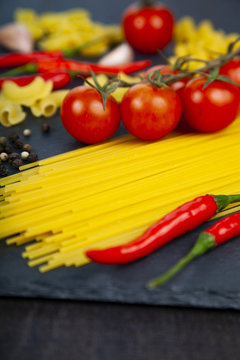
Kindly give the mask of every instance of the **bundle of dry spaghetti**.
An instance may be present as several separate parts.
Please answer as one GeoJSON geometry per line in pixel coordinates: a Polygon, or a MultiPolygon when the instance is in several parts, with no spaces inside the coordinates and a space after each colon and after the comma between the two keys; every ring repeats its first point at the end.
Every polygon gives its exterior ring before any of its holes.
{"type": "MultiPolygon", "coordinates": [[[[240,121],[238,120],[225,130],[212,134],[188,133],[175,132],[158,142],[143,142],[130,136],[125,136],[100,144],[86,147],[39,161],[37,164],[23,166],[21,172],[1,180],[0,237],[7,238],[7,243],[20,245],[28,243],[22,256],[28,259],[30,266],[40,265],[40,271],[44,272],[60,266],[81,266],[89,261],[85,255],[86,249],[107,247],[127,242],[141,233],[151,224],[184,202],[206,193],[219,194],[240,193],[240,169],[239,165],[240,149],[240,121]]],[[[235,207],[227,212],[239,209],[235,207]]]]}

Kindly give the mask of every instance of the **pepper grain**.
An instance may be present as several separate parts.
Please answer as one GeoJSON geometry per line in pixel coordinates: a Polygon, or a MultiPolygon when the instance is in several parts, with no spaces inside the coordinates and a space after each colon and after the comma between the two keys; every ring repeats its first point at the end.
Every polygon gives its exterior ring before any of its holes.
{"type": "Polygon", "coordinates": [[[20,155],[17,153],[12,153],[10,154],[9,155],[9,161],[11,162],[15,160],[16,159],[20,159],[20,155]]]}
{"type": "Polygon", "coordinates": [[[27,160],[29,161],[27,162],[34,162],[38,160],[38,156],[35,152],[31,152],[33,153],[30,153],[27,160]]]}
{"type": "Polygon", "coordinates": [[[10,144],[6,144],[4,150],[7,154],[8,154],[12,153],[13,149],[11,145],[10,144]]]}
{"type": "Polygon", "coordinates": [[[14,147],[18,149],[22,149],[24,145],[23,141],[19,139],[18,139],[13,143],[14,145],[14,147]]]}
{"type": "Polygon", "coordinates": [[[25,129],[23,130],[23,134],[25,137],[29,137],[31,134],[31,130],[29,129],[25,129]]]}
{"type": "Polygon", "coordinates": [[[22,160],[20,159],[16,159],[14,160],[13,160],[11,164],[13,168],[19,169],[20,166],[22,166],[22,160]]]}
{"type": "Polygon", "coordinates": [[[32,146],[29,144],[24,144],[23,149],[25,151],[29,152],[29,154],[32,150],[32,146]]]}
{"type": "Polygon", "coordinates": [[[6,166],[2,165],[0,165],[0,176],[7,176],[9,172],[9,171],[6,166]]]}
{"type": "Polygon", "coordinates": [[[24,160],[27,160],[29,156],[29,152],[25,151],[24,150],[21,154],[21,158],[24,160]]]}
{"type": "Polygon", "coordinates": [[[49,124],[45,123],[43,123],[42,126],[42,132],[45,133],[49,133],[50,129],[50,128],[49,124]]]}
{"type": "Polygon", "coordinates": [[[0,155],[0,156],[1,161],[5,161],[4,162],[8,160],[8,154],[4,152],[3,151],[0,155]]]}
{"type": "Polygon", "coordinates": [[[17,132],[14,132],[10,133],[10,134],[8,138],[11,143],[15,143],[18,138],[19,140],[19,134],[17,132]]]}

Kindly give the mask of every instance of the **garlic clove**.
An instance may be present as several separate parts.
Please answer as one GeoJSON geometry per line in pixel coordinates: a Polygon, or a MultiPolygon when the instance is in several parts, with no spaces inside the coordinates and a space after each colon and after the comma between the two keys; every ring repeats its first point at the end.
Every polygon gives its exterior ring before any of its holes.
{"type": "Polygon", "coordinates": [[[17,51],[25,53],[30,52],[33,50],[34,42],[32,36],[27,28],[27,27],[22,24],[16,23],[10,23],[1,27],[0,28],[0,45],[10,50],[17,51]]]}
{"type": "Polygon", "coordinates": [[[122,44],[118,46],[110,52],[105,55],[100,59],[98,63],[102,65],[108,66],[115,65],[125,64],[133,61],[134,57],[134,52],[132,48],[126,43],[122,43],[122,44]]]}

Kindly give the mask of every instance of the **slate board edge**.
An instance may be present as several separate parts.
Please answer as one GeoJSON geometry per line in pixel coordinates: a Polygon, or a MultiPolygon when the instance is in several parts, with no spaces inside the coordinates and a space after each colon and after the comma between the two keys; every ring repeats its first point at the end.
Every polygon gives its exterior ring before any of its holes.
{"type": "Polygon", "coordinates": [[[106,294],[91,294],[90,290],[78,296],[69,293],[68,291],[55,294],[44,293],[43,291],[33,293],[30,288],[28,293],[24,288],[24,296],[19,290],[9,288],[7,291],[5,287],[5,292],[0,291],[0,297],[4,298],[9,297],[14,297],[28,299],[42,299],[53,300],[86,301],[118,304],[141,305],[179,307],[204,308],[205,309],[229,309],[240,310],[240,294],[233,294],[230,296],[223,296],[221,293],[199,292],[189,294],[187,293],[178,293],[172,290],[164,291],[164,298],[159,297],[159,289],[156,291],[146,292],[146,297],[141,299],[136,297],[124,294],[118,291],[108,297],[106,294]]]}

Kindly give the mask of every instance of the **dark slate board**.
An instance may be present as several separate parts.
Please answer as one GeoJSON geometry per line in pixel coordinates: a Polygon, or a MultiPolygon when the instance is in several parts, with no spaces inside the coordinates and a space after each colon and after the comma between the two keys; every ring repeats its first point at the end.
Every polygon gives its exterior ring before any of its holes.
{"type": "MultiPolygon", "coordinates": [[[[240,238],[232,241],[196,260],[170,282],[161,288],[150,292],[145,286],[147,281],[165,271],[190,249],[197,237],[198,233],[209,225],[209,222],[197,230],[179,238],[143,260],[122,267],[118,266],[103,266],[91,264],[78,268],[60,268],[45,274],[40,274],[37,268],[29,268],[21,255],[24,247],[6,246],[4,241],[0,241],[0,296],[40,297],[46,298],[101,301],[163,305],[172,305],[217,308],[229,308],[240,309],[240,238]]],[[[214,0],[210,1],[170,0],[166,3],[173,8],[178,18],[188,14],[194,16],[196,20],[207,18],[212,19],[217,27],[222,27],[228,31],[238,31],[240,3],[234,0],[224,1],[214,0]]],[[[36,119],[29,114],[25,122],[14,128],[20,132],[27,127],[31,128],[32,135],[29,141],[41,159],[43,158],[71,150],[83,146],[69,136],[62,125],[58,114],[47,121],[51,127],[51,133],[46,135],[41,134],[41,124],[45,119],[36,119]]],[[[112,4],[111,0],[105,0],[100,2],[85,0],[80,3],[70,0],[67,8],[80,6],[87,8],[92,12],[95,19],[109,23],[119,21],[122,10],[132,1],[126,0],[112,4]]],[[[24,7],[32,7],[39,11],[56,10],[66,10],[66,4],[61,0],[57,2],[51,0],[47,2],[39,0],[29,1],[25,0],[24,7]]],[[[10,3],[4,2],[1,6],[0,22],[3,23],[11,20],[14,9],[18,6],[18,2],[14,0],[10,3]]],[[[11,130],[0,127],[0,136],[7,135],[11,130]]],[[[115,136],[126,133],[122,125],[115,136]]],[[[145,58],[139,54],[136,54],[136,59],[145,58]]],[[[152,63],[157,63],[159,59],[155,56],[152,63]]],[[[76,80],[73,86],[77,85],[76,80]]]]}

